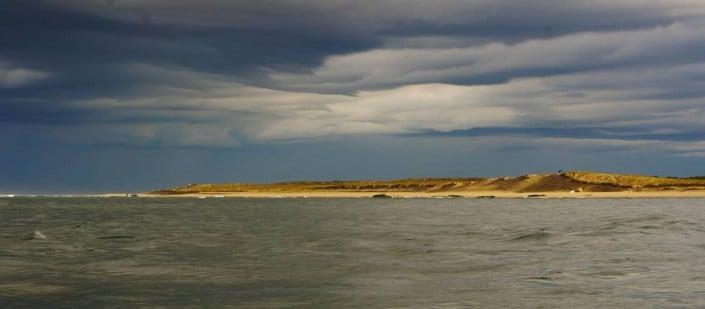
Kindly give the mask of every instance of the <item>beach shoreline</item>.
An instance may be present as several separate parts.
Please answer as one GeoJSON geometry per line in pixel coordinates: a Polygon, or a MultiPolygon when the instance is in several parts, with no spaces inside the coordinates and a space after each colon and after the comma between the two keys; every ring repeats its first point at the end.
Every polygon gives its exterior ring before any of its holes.
{"type": "Polygon", "coordinates": [[[137,197],[169,197],[192,198],[314,198],[373,198],[376,194],[381,198],[474,198],[478,199],[489,198],[557,198],[563,199],[570,198],[580,199],[591,198],[705,198],[705,190],[674,190],[672,191],[629,191],[607,192],[560,192],[556,191],[546,192],[517,192],[495,191],[458,192],[453,191],[443,192],[410,192],[376,191],[363,192],[357,191],[343,192],[339,191],[329,192],[311,191],[289,192],[207,192],[165,195],[148,193],[138,194],[137,197]]]}
{"type": "Polygon", "coordinates": [[[705,197],[705,178],[682,178],[602,173],[579,171],[562,171],[556,174],[530,174],[510,177],[488,178],[416,178],[385,180],[319,181],[303,181],[272,183],[213,183],[189,184],[173,188],[141,193],[135,196],[152,197],[197,197],[286,198],[418,198],[698,198],[705,197]]]}

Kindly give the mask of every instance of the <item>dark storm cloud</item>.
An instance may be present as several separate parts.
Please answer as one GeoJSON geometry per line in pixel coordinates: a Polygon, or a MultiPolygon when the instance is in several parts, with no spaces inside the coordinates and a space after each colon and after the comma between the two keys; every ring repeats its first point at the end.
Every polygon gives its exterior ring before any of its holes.
{"type": "MultiPolygon", "coordinates": [[[[178,79],[133,68],[135,64],[172,68],[194,72],[220,74],[219,79],[227,79],[234,82],[255,83],[260,69],[273,69],[290,72],[317,66],[326,55],[365,49],[373,44],[373,38],[347,36],[327,31],[313,32],[300,29],[270,29],[237,25],[204,26],[197,22],[161,24],[157,18],[145,19],[141,18],[146,12],[134,11],[113,18],[64,3],[45,1],[11,1],[0,8],[0,73],[0,85],[15,86],[4,89],[0,96],[1,121],[6,123],[49,124],[80,124],[115,121],[114,112],[75,106],[74,101],[95,98],[132,98],[152,95],[156,88],[163,87],[202,90],[200,81],[178,79]],[[45,77],[29,86],[17,87],[19,81],[31,81],[32,75],[45,77]],[[3,63],[9,63],[12,75],[3,71],[3,63]]],[[[143,121],[147,118],[169,120],[173,117],[133,108],[131,115],[120,120],[126,123],[143,121]]],[[[184,114],[181,118],[189,122],[197,121],[184,114]]],[[[201,15],[199,19],[207,23],[209,15],[201,15]]],[[[166,101],[162,110],[172,109],[166,101]]]]}
{"type": "MultiPolygon", "coordinates": [[[[328,31],[312,32],[287,29],[276,30],[239,26],[204,27],[197,24],[163,24],[156,20],[149,22],[133,17],[129,19],[112,18],[75,9],[62,3],[42,2],[12,1],[0,10],[0,32],[5,39],[0,42],[3,56],[44,69],[70,70],[80,67],[108,66],[130,61],[182,66],[201,71],[214,71],[235,74],[242,74],[256,67],[277,67],[281,65],[314,66],[326,55],[364,49],[370,47],[373,42],[366,38],[354,37],[338,38],[328,31]]],[[[205,21],[209,20],[207,15],[200,17],[205,21]]]]}
{"type": "MultiPolygon", "coordinates": [[[[196,71],[227,74],[247,82],[256,82],[255,71],[265,68],[287,71],[313,69],[328,56],[368,50],[380,45],[386,37],[424,35],[481,37],[501,41],[507,36],[519,41],[533,38],[587,31],[622,30],[668,25],[679,18],[658,5],[636,7],[627,5],[594,6],[559,4],[554,1],[508,2],[475,2],[445,1],[430,3],[426,1],[363,1],[354,3],[331,1],[139,1],[11,1],[0,9],[1,56],[31,68],[58,73],[64,78],[102,82],[94,75],[111,74],[116,66],[131,62],[178,66],[196,71]],[[522,14],[530,9],[533,14],[522,14]]],[[[122,77],[104,76],[104,83],[120,86],[139,76],[122,77]]],[[[486,76],[489,81],[506,79],[486,76]]]]}
{"type": "MultiPolygon", "coordinates": [[[[702,18],[705,7],[696,1],[528,1],[215,1],[158,0],[58,1],[10,1],[0,9],[0,122],[9,125],[54,125],[101,134],[91,126],[118,126],[99,140],[110,140],[112,132],[124,131],[129,136],[158,140],[187,136],[176,144],[196,142],[203,132],[220,136],[205,143],[230,144],[227,139],[272,140],[359,134],[403,134],[432,130],[441,132],[499,126],[570,128],[591,125],[685,132],[698,131],[704,126],[691,117],[703,114],[702,67],[704,43],[702,18]]],[[[572,138],[604,137],[592,131],[572,138]]],[[[551,136],[550,132],[535,132],[531,134],[551,136]]]]}

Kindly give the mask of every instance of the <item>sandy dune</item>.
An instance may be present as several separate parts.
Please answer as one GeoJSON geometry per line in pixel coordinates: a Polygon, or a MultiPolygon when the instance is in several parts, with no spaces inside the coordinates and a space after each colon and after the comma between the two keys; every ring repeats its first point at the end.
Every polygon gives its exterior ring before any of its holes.
{"type": "Polygon", "coordinates": [[[574,171],[568,171],[558,174],[536,174],[513,177],[491,178],[428,178],[388,180],[338,181],[315,181],[262,184],[240,183],[216,184],[191,184],[175,188],[150,192],[141,196],[232,197],[369,197],[375,195],[385,195],[382,197],[411,198],[473,197],[520,198],[530,197],[543,198],[605,198],[628,197],[705,197],[705,178],[679,178],[633,175],[627,175],[574,171]]]}

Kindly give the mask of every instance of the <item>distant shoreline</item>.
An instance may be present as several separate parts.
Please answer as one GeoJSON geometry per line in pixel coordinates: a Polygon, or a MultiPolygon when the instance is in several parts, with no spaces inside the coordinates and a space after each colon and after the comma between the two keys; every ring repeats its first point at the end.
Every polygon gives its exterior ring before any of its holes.
{"type": "Polygon", "coordinates": [[[493,198],[502,199],[533,198],[561,199],[610,198],[705,198],[705,190],[689,190],[687,191],[648,191],[630,192],[626,191],[614,192],[559,192],[555,191],[547,192],[507,192],[501,191],[455,192],[392,192],[388,191],[372,192],[252,192],[225,192],[212,193],[208,192],[173,195],[146,194],[140,194],[136,197],[164,197],[187,198],[299,198],[372,198],[376,195],[384,195],[388,198],[395,198],[399,199],[408,198],[462,198],[489,199],[493,198]]]}
{"type": "Polygon", "coordinates": [[[151,197],[159,196],[215,198],[223,197],[264,198],[290,198],[301,197],[324,198],[365,198],[369,197],[390,198],[638,198],[681,197],[686,198],[705,197],[705,178],[682,178],[615,174],[575,171],[563,171],[556,174],[534,174],[511,177],[489,178],[422,178],[387,180],[327,181],[309,181],[260,184],[245,183],[191,184],[170,189],[165,189],[139,194],[133,196],[151,197]]]}

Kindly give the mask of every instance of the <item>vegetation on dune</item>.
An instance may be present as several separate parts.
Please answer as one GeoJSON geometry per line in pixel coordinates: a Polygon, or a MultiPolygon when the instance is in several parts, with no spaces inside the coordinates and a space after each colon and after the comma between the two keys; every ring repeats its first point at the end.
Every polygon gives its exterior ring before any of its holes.
{"type": "Polygon", "coordinates": [[[632,188],[657,188],[680,187],[705,187],[705,178],[683,178],[665,177],[651,176],[633,175],[615,174],[575,171],[569,171],[562,174],[566,176],[581,182],[593,184],[617,184],[621,186],[632,188]]]}
{"type": "Polygon", "coordinates": [[[599,192],[609,192],[631,190],[661,190],[684,189],[705,189],[705,178],[681,178],[601,173],[578,171],[567,171],[559,174],[542,174],[526,175],[515,177],[491,178],[422,178],[393,180],[331,181],[318,181],[288,182],[265,184],[236,183],[214,184],[190,184],[172,189],[150,192],[154,194],[166,195],[216,193],[259,192],[412,192],[456,192],[489,191],[529,192],[572,191],[599,192]]]}
{"type": "Polygon", "coordinates": [[[413,192],[419,191],[436,192],[456,190],[474,183],[485,180],[481,178],[420,178],[416,179],[406,179],[383,181],[363,180],[365,181],[320,181],[288,182],[265,184],[233,183],[227,184],[191,184],[169,190],[156,191],[153,193],[164,194],[182,194],[208,192],[287,192],[310,191],[368,191],[372,192],[381,191],[397,191],[402,192],[406,191],[413,192]]]}

